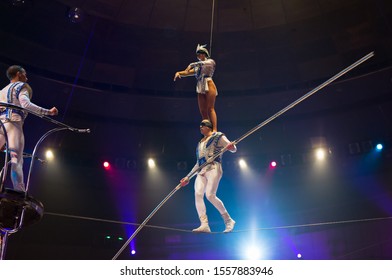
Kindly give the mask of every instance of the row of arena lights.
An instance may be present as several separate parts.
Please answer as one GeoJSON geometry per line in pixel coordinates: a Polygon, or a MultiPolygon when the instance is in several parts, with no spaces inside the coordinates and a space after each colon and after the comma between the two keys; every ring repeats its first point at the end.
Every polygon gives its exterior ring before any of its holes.
{"type": "MultiPolygon", "coordinates": [[[[155,160],[151,158],[150,157],[147,161],[147,164],[150,169],[154,169],[156,166],[155,160]]],[[[111,169],[111,165],[109,161],[104,161],[103,163],[103,167],[108,170],[109,169],[111,169]]]]}
{"type": "MultiPolygon", "coordinates": [[[[325,148],[319,148],[314,151],[314,157],[316,160],[321,162],[326,160],[331,152],[331,151],[325,148]]],[[[156,167],[156,163],[154,159],[150,157],[147,161],[147,165],[150,169],[154,169],[156,167]]],[[[238,160],[238,164],[240,168],[245,169],[248,167],[246,160],[242,158],[238,160]]],[[[278,167],[278,161],[274,160],[270,161],[269,166],[270,168],[274,168],[278,167]]],[[[102,166],[106,169],[110,169],[111,165],[109,161],[104,161],[102,166]]],[[[383,149],[383,145],[380,143],[375,146],[375,151],[379,152],[383,149]]]]}
{"type": "MultiPolygon", "coordinates": [[[[327,157],[330,152],[328,149],[323,148],[319,148],[314,151],[314,156],[317,161],[322,161],[326,160],[327,157]]],[[[45,160],[50,161],[54,159],[54,154],[52,150],[48,149],[45,153],[45,160]]],[[[156,163],[154,159],[150,157],[147,161],[147,165],[150,169],[154,169],[156,167],[156,163]]],[[[247,168],[247,162],[243,159],[239,159],[238,162],[239,167],[244,169],[247,168]]],[[[278,165],[278,161],[274,160],[272,160],[269,164],[270,169],[271,168],[276,168],[278,165]]],[[[380,143],[375,146],[375,151],[379,152],[383,150],[383,145],[380,143]]],[[[111,165],[109,161],[104,161],[102,166],[106,169],[110,169],[111,165]]]]}

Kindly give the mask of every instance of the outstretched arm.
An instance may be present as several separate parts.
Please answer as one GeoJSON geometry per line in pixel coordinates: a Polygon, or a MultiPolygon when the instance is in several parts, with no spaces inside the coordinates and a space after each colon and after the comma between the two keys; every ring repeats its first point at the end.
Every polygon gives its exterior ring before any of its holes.
{"type": "Polygon", "coordinates": [[[176,72],[174,77],[174,81],[176,81],[177,78],[180,78],[194,75],[195,74],[195,70],[192,66],[192,64],[190,64],[186,69],[182,71],[176,72]]]}
{"type": "Polygon", "coordinates": [[[21,105],[21,107],[28,109],[38,114],[45,115],[49,115],[53,116],[58,114],[58,110],[55,106],[50,109],[46,109],[35,104],[31,102],[29,95],[30,97],[30,95],[28,91],[28,87],[25,86],[21,91],[18,98],[21,105]]]}

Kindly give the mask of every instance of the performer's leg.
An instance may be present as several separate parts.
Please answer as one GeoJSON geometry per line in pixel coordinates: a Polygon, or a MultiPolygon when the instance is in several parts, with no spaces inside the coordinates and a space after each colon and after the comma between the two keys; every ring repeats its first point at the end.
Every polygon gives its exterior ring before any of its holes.
{"type": "Polygon", "coordinates": [[[226,209],[223,203],[216,195],[220,180],[222,176],[222,169],[220,164],[216,164],[214,169],[211,170],[205,173],[206,179],[207,179],[206,188],[206,197],[220,213],[221,214],[225,213],[226,209]]]}
{"type": "Polygon", "coordinates": [[[207,106],[207,99],[206,94],[204,94],[198,93],[198,104],[200,113],[202,117],[202,119],[209,119],[208,115],[207,106]]]}
{"type": "Polygon", "coordinates": [[[200,227],[192,230],[195,232],[211,232],[209,227],[208,220],[206,213],[206,207],[204,201],[204,196],[206,184],[206,179],[203,175],[198,175],[195,180],[195,203],[197,212],[201,223],[200,227]]]}
{"type": "Polygon", "coordinates": [[[208,83],[209,91],[205,93],[206,97],[206,103],[205,107],[207,112],[208,118],[211,122],[213,126],[213,132],[217,132],[217,115],[215,109],[215,103],[217,92],[217,90],[213,81],[211,79],[208,83]]]}
{"type": "Polygon", "coordinates": [[[0,150],[3,151],[5,150],[5,146],[4,148],[5,143],[5,139],[4,135],[0,133],[0,150]]]}
{"type": "Polygon", "coordinates": [[[197,212],[199,217],[206,214],[206,207],[204,202],[204,198],[206,178],[204,176],[200,175],[198,175],[195,180],[194,188],[195,192],[195,204],[197,212]]]}
{"type": "Polygon", "coordinates": [[[220,164],[219,165],[217,164],[215,169],[212,170],[206,173],[207,180],[206,195],[207,199],[215,206],[222,216],[223,219],[225,224],[225,228],[224,233],[231,232],[234,228],[235,222],[230,216],[225,207],[223,203],[216,195],[217,190],[219,185],[219,182],[222,176],[222,168],[220,164]]]}
{"type": "Polygon", "coordinates": [[[9,148],[11,156],[11,178],[13,185],[14,190],[25,191],[23,169],[23,153],[24,145],[23,124],[20,122],[11,122],[6,124],[7,133],[9,144],[9,148]]]}
{"type": "MultiPolygon", "coordinates": [[[[3,128],[1,125],[0,130],[0,148],[4,148],[3,147],[5,143],[5,138],[3,128]]],[[[4,125],[5,127],[5,122],[4,125]]]]}
{"type": "MultiPolygon", "coordinates": [[[[0,127],[0,151],[4,151],[6,149],[5,144],[5,138],[4,134],[3,127],[0,127]]],[[[4,172],[5,166],[1,169],[0,175],[4,172]]],[[[6,176],[6,174],[3,175],[6,176]]]]}

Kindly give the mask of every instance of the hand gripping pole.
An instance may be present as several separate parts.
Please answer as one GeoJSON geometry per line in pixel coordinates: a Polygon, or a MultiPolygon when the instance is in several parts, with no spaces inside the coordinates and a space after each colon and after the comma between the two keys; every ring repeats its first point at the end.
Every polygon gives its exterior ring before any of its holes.
{"type": "MultiPolygon", "coordinates": [[[[300,103],[312,95],[328,85],[342,76],[356,67],[369,59],[374,56],[374,52],[370,52],[370,53],[360,59],[315,88],[304,95],[281,110],[261,123],[256,126],[234,141],[232,143],[237,144],[261,128],[270,122],[286,112],[300,103]]],[[[118,257],[134,238],[153,216],[170,198],[175,192],[181,188],[181,184],[178,184],[158,205],[139,226],[131,236],[120,249],[112,259],[112,260],[116,260],[118,257]]],[[[195,171],[190,173],[188,176],[189,180],[195,175],[202,169],[212,161],[216,158],[220,156],[227,151],[227,146],[220,151],[220,152],[215,154],[206,162],[198,167],[195,171]]]]}

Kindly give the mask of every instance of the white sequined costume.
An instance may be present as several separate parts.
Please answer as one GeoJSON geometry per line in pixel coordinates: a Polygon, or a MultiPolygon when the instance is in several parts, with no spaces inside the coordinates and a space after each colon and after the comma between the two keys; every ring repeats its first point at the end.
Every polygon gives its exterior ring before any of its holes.
{"type": "MultiPolygon", "coordinates": [[[[195,62],[190,64],[188,67],[195,70],[195,76],[197,80],[196,88],[196,92],[198,93],[205,94],[207,90],[208,91],[209,91],[208,82],[210,79],[211,81],[215,70],[216,64],[214,60],[210,58],[205,59],[207,60],[195,62]]],[[[215,94],[218,95],[218,93],[215,94]]]]}
{"type": "MultiPolygon", "coordinates": [[[[27,113],[21,110],[2,107],[0,107],[0,121],[3,123],[7,133],[8,141],[8,146],[7,148],[11,155],[11,178],[14,190],[24,191],[23,172],[23,155],[24,143],[23,124],[26,117],[27,113]]],[[[16,105],[30,110],[38,114],[47,115],[49,114],[49,110],[43,108],[36,105],[30,101],[32,90],[28,84],[21,82],[15,82],[8,85],[0,91],[0,101],[6,103],[16,105]]],[[[3,129],[0,129],[0,148],[6,143],[3,129]]]]}
{"type": "MultiPolygon", "coordinates": [[[[199,217],[206,215],[206,207],[204,201],[204,193],[207,198],[221,214],[227,213],[226,209],[223,203],[216,195],[220,180],[222,176],[223,172],[221,164],[222,156],[219,156],[212,162],[207,165],[198,172],[195,182],[195,201],[196,207],[199,217]]],[[[225,135],[220,132],[214,133],[204,141],[200,141],[197,146],[196,151],[197,161],[190,173],[194,172],[204,163],[215,154],[219,153],[223,148],[227,146],[230,142],[225,135]]],[[[236,152],[236,150],[230,152],[236,152]]]]}

